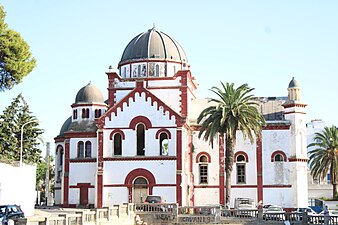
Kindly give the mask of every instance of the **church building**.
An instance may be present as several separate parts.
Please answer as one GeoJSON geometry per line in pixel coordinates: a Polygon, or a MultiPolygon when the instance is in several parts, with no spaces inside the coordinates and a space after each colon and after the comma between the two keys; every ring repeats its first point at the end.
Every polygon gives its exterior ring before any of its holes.
{"type": "MultiPolygon", "coordinates": [[[[200,112],[211,104],[205,99],[198,98],[196,91],[198,87],[189,65],[186,54],[181,46],[175,39],[154,27],[133,38],[125,48],[116,71],[111,68],[106,73],[108,90],[103,93],[93,84],[89,83],[79,90],[71,107],[70,116],[64,123],[55,140],[55,204],[65,207],[94,207],[101,208],[115,204],[143,202],[147,195],[159,195],[168,203],[177,203],[181,206],[199,206],[225,203],[224,147],[216,139],[213,146],[198,138],[199,128],[197,121],[200,112]]],[[[262,128],[262,137],[252,144],[238,132],[232,177],[231,208],[236,197],[252,198],[258,203],[279,205],[290,208],[307,206],[308,197],[307,176],[306,123],[306,104],[301,101],[301,89],[299,83],[293,78],[286,87],[287,97],[257,97],[260,111],[264,116],[268,124],[262,128]]]]}

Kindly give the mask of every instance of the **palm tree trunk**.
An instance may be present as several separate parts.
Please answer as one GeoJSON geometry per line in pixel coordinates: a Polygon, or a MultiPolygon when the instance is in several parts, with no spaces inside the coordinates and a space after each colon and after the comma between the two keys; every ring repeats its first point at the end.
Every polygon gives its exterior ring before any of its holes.
{"type": "Polygon", "coordinates": [[[236,141],[235,135],[231,135],[233,136],[231,138],[229,134],[226,134],[226,143],[225,162],[225,171],[226,175],[225,184],[226,191],[225,192],[225,203],[227,208],[230,208],[230,204],[231,188],[231,174],[232,174],[234,159],[233,161],[234,153],[234,148],[236,141]]]}
{"type": "Polygon", "coordinates": [[[331,179],[331,183],[333,187],[333,199],[336,199],[338,197],[337,194],[337,182],[335,170],[332,164],[331,166],[330,173],[331,179]]]}

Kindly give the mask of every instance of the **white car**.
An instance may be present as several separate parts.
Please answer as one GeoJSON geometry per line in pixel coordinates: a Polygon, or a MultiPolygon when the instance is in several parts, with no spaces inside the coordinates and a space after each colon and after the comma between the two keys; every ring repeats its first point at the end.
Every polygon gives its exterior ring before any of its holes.
{"type": "Polygon", "coordinates": [[[304,208],[297,208],[295,211],[299,213],[301,213],[306,212],[307,214],[312,216],[313,215],[318,215],[312,208],[308,207],[304,208]]]}
{"type": "MultiPolygon", "coordinates": [[[[298,214],[296,216],[297,220],[301,220],[302,219],[302,215],[305,211],[306,212],[308,216],[316,216],[318,215],[313,209],[309,207],[304,207],[306,208],[298,208],[294,211],[298,214]]],[[[310,218],[307,219],[310,221],[310,218]]]]}
{"type": "Polygon", "coordinates": [[[263,219],[266,220],[280,220],[284,221],[285,219],[285,212],[281,206],[275,205],[270,205],[263,213],[263,219]]]}

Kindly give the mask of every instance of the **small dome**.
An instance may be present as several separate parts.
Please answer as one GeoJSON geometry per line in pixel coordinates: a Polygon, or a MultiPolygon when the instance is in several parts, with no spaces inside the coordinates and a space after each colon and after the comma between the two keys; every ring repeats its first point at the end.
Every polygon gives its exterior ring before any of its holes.
{"type": "Polygon", "coordinates": [[[76,122],[72,122],[72,117],[69,117],[64,123],[61,128],[60,131],[59,136],[63,136],[65,132],[69,131],[76,132],[96,132],[97,128],[95,122],[96,121],[85,120],[87,121],[76,122]]]}
{"type": "Polygon", "coordinates": [[[294,77],[293,77],[289,84],[288,88],[300,88],[300,83],[297,81],[296,81],[294,77]]]}
{"type": "Polygon", "coordinates": [[[76,96],[75,100],[75,104],[82,103],[104,103],[104,99],[102,94],[100,90],[95,86],[93,84],[89,83],[84,87],[79,90],[76,96]]]}
{"type": "Polygon", "coordinates": [[[72,122],[72,117],[69,117],[64,123],[61,128],[59,135],[61,136],[67,131],[68,131],[70,126],[72,122]]]}
{"type": "Polygon", "coordinates": [[[125,49],[121,58],[119,65],[132,61],[146,59],[163,60],[167,60],[182,63],[187,63],[187,58],[185,53],[180,44],[171,37],[153,27],[153,28],[149,30],[138,35],[131,40],[125,49]]]}

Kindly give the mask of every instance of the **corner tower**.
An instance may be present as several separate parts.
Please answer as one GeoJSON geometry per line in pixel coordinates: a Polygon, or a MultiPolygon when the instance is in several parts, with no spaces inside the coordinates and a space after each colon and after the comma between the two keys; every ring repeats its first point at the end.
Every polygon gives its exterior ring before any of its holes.
{"type": "Polygon", "coordinates": [[[306,123],[306,111],[305,109],[307,105],[301,99],[301,90],[299,82],[296,81],[294,77],[293,77],[289,84],[288,89],[288,100],[283,104],[284,110],[284,115],[286,120],[290,121],[290,140],[289,144],[290,148],[290,155],[289,159],[290,165],[290,180],[292,187],[292,205],[299,207],[307,207],[308,203],[308,192],[303,190],[307,190],[307,163],[308,159],[307,156],[306,123]]]}

